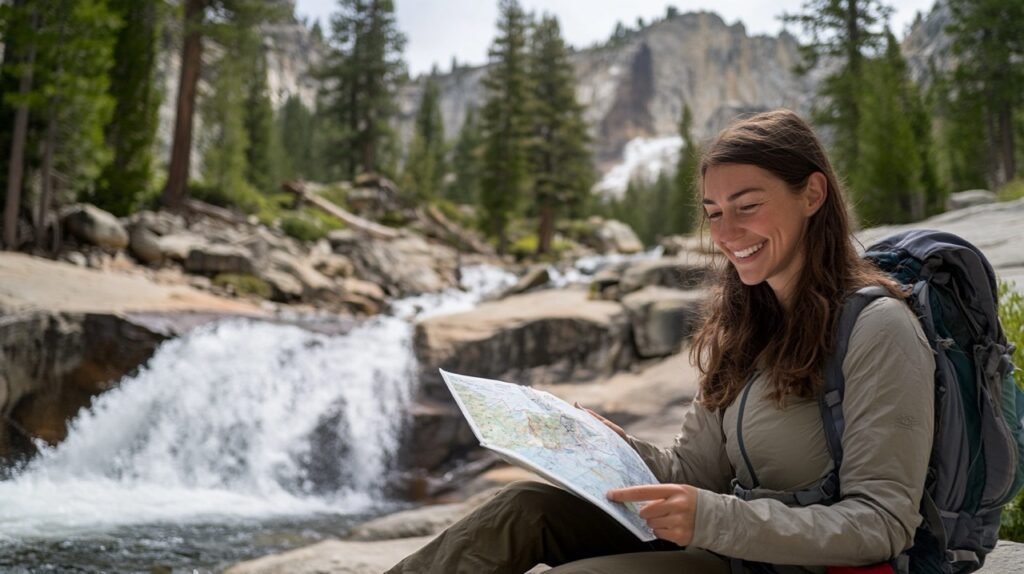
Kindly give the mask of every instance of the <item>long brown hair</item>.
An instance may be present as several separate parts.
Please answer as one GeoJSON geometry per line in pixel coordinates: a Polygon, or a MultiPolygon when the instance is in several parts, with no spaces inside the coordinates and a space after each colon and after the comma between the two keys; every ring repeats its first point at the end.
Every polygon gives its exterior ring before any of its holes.
{"type": "Polygon", "coordinates": [[[769,371],[773,398],[781,407],[787,394],[812,399],[822,386],[824,363],[834,347],[834,332],[845,295],[860,287],[874,284],[886,286],[895,296],[905,297],[895,282],[859,256],[851,240],[851,225],[841,186],[822,145],[809,125],[790,110],[773,110],[736,121],[721,132],[701,158],[698,205],[702,201],[704,176],[710,167],[725,164],[748,164],[764,169],[785,182],[792,193],[803,193],[811,174],[821,172],[827,180],[827,193],[823,205],[810,217],[803,239],[804,263],[792,297],[792,310],[785,310],[766,281],[750,287],[742,283],[733,264],[721,262],[718,278],[704,313],[704,321],[692,340],[691,359],[701,372],[699,401],[709,409],[723,409],[732,403],[759,362],[769,371]]]}

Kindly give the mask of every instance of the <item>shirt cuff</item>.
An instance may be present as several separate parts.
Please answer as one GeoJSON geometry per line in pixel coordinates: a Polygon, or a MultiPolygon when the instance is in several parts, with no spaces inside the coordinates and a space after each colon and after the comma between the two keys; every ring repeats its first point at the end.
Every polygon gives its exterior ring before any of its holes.
{"type": "Polygon", "coordinates": [[[697,489],[697,503],[694,534],[691,545],[704,549],[719,553],[730,546],[729,540],[731,533],[730,527],[723,518],[724,497],[733,495],[721,494],[702,489],[697,489]]]}

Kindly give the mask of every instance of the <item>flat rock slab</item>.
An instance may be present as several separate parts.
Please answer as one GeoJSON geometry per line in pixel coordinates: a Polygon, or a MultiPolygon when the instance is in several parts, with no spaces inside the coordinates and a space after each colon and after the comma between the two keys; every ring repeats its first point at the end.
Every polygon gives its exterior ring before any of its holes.
{"type": "Polygon", "coordinates": [[[998,275],[1007,279],[1024,278],[1024,203],[1024,199],[1012,201],[981,205],[944,213],[922,221],[906,225],[877,227],[858,232],[856,236],[866,247],[891,234],[908,229],[919,228],[941,230],[959,235],[981,249],[989,260],[998,275]]]}
{"type": "Polygon", "coordinates": [[[259,307],[252,304],[219,297],[185,286],[169,286],[156,283],[142,276],[106,271],[99,271],[18,253],[0,253],[0,310],[6,313],[36,310],[56,312],[114,313],[132,311],[157,311],[198,310],[228,313],[263,315],[259,307]]]}

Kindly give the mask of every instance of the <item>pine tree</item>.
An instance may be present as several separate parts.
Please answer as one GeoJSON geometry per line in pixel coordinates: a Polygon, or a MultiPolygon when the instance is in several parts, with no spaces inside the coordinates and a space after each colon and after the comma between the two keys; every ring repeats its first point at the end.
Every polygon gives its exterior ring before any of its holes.
{"type": "Polygon", "coordinates": [[[674,192],[671,199],[671,211],[672,219],[670,229],[671,233],[680,234],[686,234],[691,232],[695,221],[696,207],[696,177],[700,159],[700,151],[692,133],[692,113],[688,105],[684,104],[679,125],[679,134],[682,140],[682,146],[676,167],[674,183],[674,192]]]}
{"type": "Polygon", "coordinates": [[[117,215],[127,215],[151,186],[153,177],[152,168],[153,148],[158,122],[158,116],[161,94],[156,82],[156,63],[163,8],[160,0],[110,0],[111,9],[120,16],[121,23],[114,52],[115,63],[110,75],[110,94],[116,101],[115,112],[105,130],[106,140],[113,153],[113,160],[103,171],[95,193],[90,200],[100,207],[117,215]]]}
{"type": "Polygon", "coordinates": [[[858,138],[860,148],[859,161],[854,177],[858,191],[855,201],[856,211],[867,225],[909,222],[923,217],[926,203],[924,191],[921,185],[921,157],[915,135],[907,89],[906,69],[895,38],[889,33],[885,57],[866,63],[865,88],[861,94],[862,120],[859,125],[858,138]]]}
{"type": "Polygon", "coordinates": [[[447,171],[446,159],[447,153],[443,119],[440,108],[440,92],[435,70],[426,81],[415,120],[413,138],[410,144],[402,181],[402,190],[411,197],[424,202],[437,198],[440,194],[442,183],[447,171]]]}
{"type": "Polygon", "coordinates": [[[467,204],[476,204],[480,198],[482,163],[482,136],[475,108],[470,107],[466,112],[462,127],[452,153],[452,169],[454,177],[446,187],[445,197],[458,203],[467,204]]]}
{"type": "Polygon", "coordinates": [[[322,172],[318,169],[314,147],[314,134],[315,126],[314,113],[302,102],[301,98],[292,94],[285,102],[278,115],[278,130],[281,136],[284,159],[284,179],[317,180],[322,172]]]}
{"type": "Polygon", "coordinates": [[[550,251],[555,228],[555,221],[561,210],[580,206],[589,194],[594,180],[588,136],[583,118],[583,108],[575,98],[576,79],[567,48],[561,36],[558,20],[554,16],[545,15],[533,31],[530,67],[530,83],[533,89],[534,112],[532,144],[530,148],[530,167],[533,183],[533,201],[539,215],[537,254],[542,255],[550,251]]]}
{"type": "Polygon", "coordinates": [[[389,123],[396,110],[395,95],[397,87],[405,75],[405,66],[401,58],[406,37],[397,29],[393,0],[338,0],[338,11],[331,18],[330,52],[320,76],[328,82],[324,95],[326,115],[340,127],[334,161],[341,164],[344,177],[351,179],[361,172],[386,171],[394,162],[395,135],[389,123]]]}
{"type": "Polygon", "coordinates": [[[184,38],[181,55],[181,66],[176,105],[176,113],[167,182],[161,197],[161,204],[174,208],[179,207],[186,197],[193,141],[193,122],[197,99],[197,88],[203,60],[204,43],[207,35],[213,34],[221,44],[227,43],[224,38],[232,33],[255,29],[260,23],[277,20],[285,15],[288,4],[279,0],[183,0],[184,5],[183,16],[184,38]]]}
{"type": "Polygon", "coordinates": [[[244,123],[248,141],[246,152],[246,180],[262,193],[274,193],[284,178],[284,155],[280,132],[276,121],[272,102],[269,95],[267,83],[266,52],[262,46],[253,46],[249,53],[251,64],[246,79],[246,97],[244,107],[244,123]]]}
{"type": "Polygon", "coordinates": [[[858,164],[858,136],[860,120],[860,91],[864,81],[863,70],[865,59],[883,46],[884,36],[881,28],[892,10],[879,0],[807,0],[802,13],[784,15],[783,20],[788,23],[798,23],[809,37],[809,42],[801,47],[803,62],[796,70],[806,74],[825,58],[838,62],[837,68],[824,79],[819,90],[819,95],[824,97],[827,104],[814,108],[814,123],[833,127],[835,134],[833,156],[841,174],[850,174],[858,164]]]}
{"type": "Polygon", "coordinates": [[[481,201],[484,231],[498,241],[498,250],[502,253],[506,252],[508,241],[506,231],[508,223],[518,211],[529,186],[528,157],[532,123],[530,115],[531,95],[528,72],[527,32],[528,20],[517,0],[500,0],[499,34],[491,47],[489,54],[491,64],[483,81],[487,97],[482,113],[482,120],[484,143],[481,201]]]}
{"type": "Polygon", "coordinates": [[[1020,32],[1024,27],[1024,3],[1017,1],[995,0],[948,0],[953,18],[948,30],[953,39],[953,53],[959,57],[954,79],[959,97],[980,107],[984,122],[980,125],[986,132],[991,143],[989,180],[996,187],[1013,179],[1017,175],[1016,126],[1015,116],[1024,108],[1024,38],[1020,32]]]}
{"type": "Polygon", "coordinates": [[[16,248],[16,233],[26,160],[39,167],[40,193],[32,209],[37,245],[41,248],[54,203],[64,198],[73,200],[78,194],[88,191],[111,156],[102,134],[113,110],[113,100],[110,96],[108,74],[113,62],[113,48],[120,21],[103,0],[47,0],[13,5],[6,21],[15,24],[5,30],[20,64],[4,72],[20,76],[18,93],[7,95],[5,103],[16,109],[9,165],[7,195],[4,214],[5,246],[16,248]],[[25,157],[25,150],[38,150],[38,157],[25,157]],[[27,119],[30,113],[39,120],[30,125],[27,119]]]}
{"type": "Polygon", "coordinates": [[[968,90],[955,90],[950,74],[932,71],[933,82],[929,89],[934,106],[938,133],[937,151],[939,176],[951,189],[962,190],[983,188],[987,185],[988,157],[983,104],[968,90]]]}

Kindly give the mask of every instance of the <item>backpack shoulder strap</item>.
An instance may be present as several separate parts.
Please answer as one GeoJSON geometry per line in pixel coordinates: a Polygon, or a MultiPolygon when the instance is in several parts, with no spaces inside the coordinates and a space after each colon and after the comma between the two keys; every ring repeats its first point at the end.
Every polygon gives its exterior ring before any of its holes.
{"type": "Polygon", "coordinates": [[[844,303],[840,316],[835,339],[835,347],[825,366],[823,393],[820,402],[823,425],[827,443],[834,465],[834,471],[837,477],[843,456],[842,439],[845,426],[842,404],[845,393],[845,379],[842,368],[848,349],[853,327],[864,308],[877,299],[891,296],[888,290],[880,286],[869,286],[861,289],[849,296],[844,303]]]}

